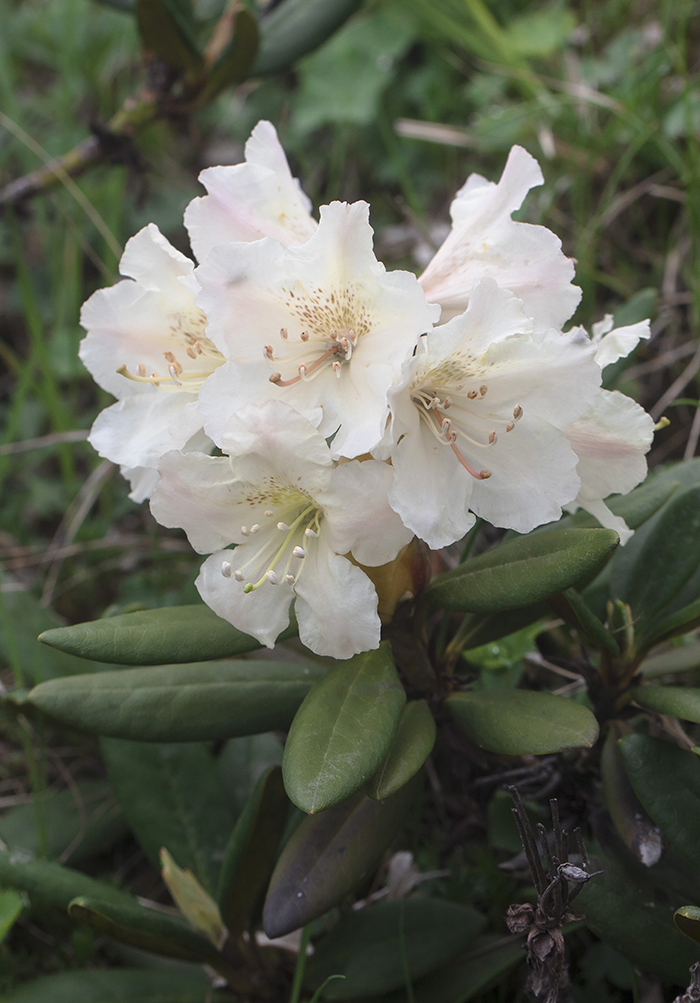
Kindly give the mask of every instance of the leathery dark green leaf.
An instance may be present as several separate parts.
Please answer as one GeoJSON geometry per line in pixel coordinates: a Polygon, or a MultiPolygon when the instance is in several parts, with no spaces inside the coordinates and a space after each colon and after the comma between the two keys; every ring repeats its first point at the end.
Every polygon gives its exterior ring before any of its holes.
{"type": "Polygon", "coordinates": [[[447,708],[461,730],[477,744],[488,751],[511,755],[554,753],[569,748],[592,747],[598,736],[598,724],[593,714],[584,706],[562,697],[546,693],[514,689],[510,690],[461,692],[452,694],[446,701],[447,708]]]}
{"type": "Polygon", "coordinates": [[[585,915],[586,923],[593,933],[627,958],[644,972],[648,972],[678,985],[687,984],[689,966],[700,959],[700,948],[689,941],[673,926],[673,906],[668,903],[668,894],[621,867],[619,863],[607,857],[591,861],[590,871],[603,869],[603,873],[587,882],[576,899],[576,911],[585,915]]]}
{"type": "Polygon", "coordinates": [[[285,68],[307,53],[316,49],[360,7],[362,0],[286,0],[260,21],[261,44],[250,76],[269,75],[285,68]]]}
{"type": "Polygon", "coordinates": [[[402,710],[395,736],[386,757],[368,785],[368,794],[378,800],[389,797],[402,787],[420,769],[432,750],[436,736],[436,726],[434,718],[426,701],[420,700],[407,703],[402,710]]]}
{"type": "Polygon", "coordinates": [[[365,652],[335,666],[313,687],[294,718],[286,743],[283,764],[285,788],[292,802],[310,814],[324,810],[348,797],[373,775],[387,754],[396,731],[406,695],[395,668],[389,644],[385,641],[376,650],[365,652]]]}
{"type": "MultiPolygon", "coordinates": [[[[256,639],[238,630],[203,604],[187,605],[132,612],[72,626],[49,629],[39,635],[39,640],[64,652],[96,661],[136,666],[173,664],[225,658],[256,650],[262,646],[256,639]]],[[[297,635],[298,629],[293,621],[288,629],[281,634],[279,640],[297,635]]]]}
{"type": "Polygon", "coordinates": [[[214,760],[207,745],[195,743],[168,744],[140,743],[102,738],[101,748],[110,781],[128,822],[141,845],[156,867],[160,870],[160,848],[166,847],[180,868],[190,868],[207,891],[213,894],[217,886],[220,863],[234,823],[228,808],[214,760]]]}
{"type": "Polygon", "coordinates": [[[626,773],[619,745],[619,733],[615,724],[611,723],[605,741],[601,757],[601,775],[605,800],[615,828],[627,847],[645,866],[650,867],[657,863],[663,850],[663,843],[661,832],[647,813],[637,797],[626,773]]]}
{"type": "Polygon", "coordinates": [[[694,906],[683,906],[678,909],[674,915],[674,921],[678,929],[694,941],[700,943],[700,907],[694,906]]]}
{"type": "Polygon", "coordinates": [[[222,918],[230,934],[235,937],[245,928],[263,892],[274,867],[277,850],[285,828],[289,806],[283,783],[281,769],[275,766],[268,769],[261,777],[237,822],[226,849],[219,882],[218,902],[222,918]]]}
{"type": "Polygon", "coordinates": [[[486,917],[471,907],[435,898],[419,897],[396,902],[379,904],[346,914],[327,936],[316,944],[315,952],[307,964],[306,981],[311,990],[320,986],[330,974],[342,974],[346,978],[329,984],[323,995],[323,999],[355,999],[390,992],[406,984],[405,959],[412,982],[441,968],[458,955],[468,949],[486,924],[486,917]]]}
{"type": "Polygon", "coordinates": [[[116,902],[128,905],[134,902],[131,896],[106,883],[51,861],[40,859],[34,859],[17,851],[12,853],[0,850],[0,886],[27,891],[32,903],[44,907],[52,907],[65,911],[70,901],[78,896],[83,896],[116,902]]]}
{"type": "Polygon", "coordinates": [[[32,980],[5,994],[3,1003],[82,1003],[160,1003],[167,999],[169,1003],[201,1003],[206,998],[214,1002],[232,999],[228,993],[215,992],[211,997],[207,996],[210,983],[203,971],[195,969],[191,972],[121,968],[117,969],[85,969],[61,972],[32,980]]]}
{"type": "Polygon", "coordinates": [[[700,758],[694,753],[662,740],[639,734],[634,734],[621,739],[619,744],[627,774],[638,798],[648,813],[674,847],[691,860],[696,860],[700,843],[700,758]]]}
{"type": "Polygon", "coordinates": [[[601,622],[576,589],[571,588],[558,595],[551,598],[549,603],[553,610],[568,623],[575,627],[584,641],[615,656],[619,656],[620,652],[616,638],[601,622]]]}
{"type": "Polygon", "coordinates": [[[539,602],[574,585],[581,580],[594,575],[610,557],[619,543],[619,538],[611,529],[561,529],[521,537],[507,542],[434,579],[423,595],[431,606],[457,612],[490,613],[523,607],[539,602]]]}
{"type": "Polygon", "coordinates": [[[216,964],[219,954],[210,942],[193,931],[183,922],[157,910],[146,908],[135,902],[131,904],[115,903],[87,897],[77,897],[69,903],[68,913],[73,919],[122,942],[157,954],[189,961],[216,964]]]}
{"type": "Polygon", "coordinates": [[[297,929],[326,912],[356,888],[366,875],[376,868],[386,850],[396,837],[421,787],[421,775],[417,774],[411,781],[389,799],[376,801],[359,793],[319,814],[305,818],[288,841],[273,872],[263,911],[263,923],[266,934],[273,939],[297,929]]]}
{"type": "Polygon", "coordinates": [[[202,58],[196,47],[194,39],[195,28],[191,0],[136,0],[136,15],[139,32],[144,46],[169,66],[181,71],[190,76],[195,76],[202,66],[202,58]]]}
{"type": "Polygon", "coordinates": [[[257,21],[251,12],[242,6],[235,16],[232,38],[210,71],[205,87],[199,96],[199,103],[206,103],[227,86],[241,82],[248,77],[259,47],[260,37],[257,21]]]}
{"type": "Polygon", "coordinates": [[[115,738],[147,742],[183,742],[215,740],[286,729],[314,681],[326,671],[314,662],[235,661],[231,660],[108,671],[48,681],[33,689],[29,697],[30,704],[64,723],[81,730],[115,738]]]}
{"type": "Polygon", "coordinates": [[[632,693],[635,702],[642,708],[696,723],[700,723],[700,688],[696,688],[669,686],[645,686],[633,688],[632,693]]]}

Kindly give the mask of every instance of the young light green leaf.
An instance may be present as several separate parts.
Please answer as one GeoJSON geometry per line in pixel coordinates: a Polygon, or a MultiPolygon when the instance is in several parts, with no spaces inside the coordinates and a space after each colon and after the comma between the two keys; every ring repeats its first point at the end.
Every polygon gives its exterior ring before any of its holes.
{"type": "Polygon", "coordinates": [[[183,742],[215,740],[287,728],[312,685],[326,671],[316,663],[298,661],[293,663],[257,661],[213,661],[86,674],[47,682],[31,690],[30,704],[71,727],[111,737],[146,742],[183,742]]]}
{"type": "Polygon", "coordinates": [[[176,905],[195,931],[206,936],[217,948],[225,937],[226,933],[217,904],[196,879],[190,870],[184,870],[179,867],[165,847],[162,847],[160,856],[162,868],[161,873],[164,881],[176,905]]]}
{"type": "Polygon", "coordinates": [[[585,707],[565,698],[546,693],[514,689],[510,690],[460,692],[447,697],[446,706],[459,727],[469,738],[488,751],[511,755],[554,753],[569,748],[592,747],[598,736],[598,724],[593,714],[585,707]]]}
{"type": "MultiPolygon", "coordinates": [[[[71,626],[46,630],[38,636],[40,641],[64,652],[97,661],[136,666],[192,662],[224,658],[256,650],[261,647],[260,642],[236,629],[203,604],[131,612],[71,626]]],[[[280,640],[297,635],[297,627],[292,623],[288,629],[280,635],[280,640]]]]}
{"type": "Polygon", "coordinates": [[[313,688],[298,711],[290,729],[283,760],[283,772],[286,791],[294,804],[311,814],[321,811],[347,798],[375,773],[388,751],[396,731],[406,695],[393,663],[390,646],[384,641],[377,650],[365,652],[335,666],[313,688]]]}
{"type": "Polygon", "coordinates": [[[398,902],[384,903],[346,914],[326,937],[318,942],[306,970],[306,982],[310,988],[315,989],[332,974],[344,974],[345,980],[328,987],[324,994],[325,999],[355,999],[390,992],[405,984],[404,955],[412,982],[442,967],[470,946],[486,924],[486,918],[473,908],[444,900],[421,897],[398,902]]]}
{"type": "Polygon", "coordinates": [[[609,529],[559,529],[544,533],[536,533],[509,541],[434,579],[424,594],[426,601],[433,607],[441,607],[449,611],[491,613],[528,606],[546,599],[595,574],[613,553],[619,542],[618,535],[609,529]]]}
{"type": "Polygon", "coordinates": [[[359,793],[319,814],[305,818],[288,841],[273,872],[263,911],[263,923],[266,934],[272,938],[283,936],[322,915],[348,895],[378,864],[386,850],[395,839],[420,789],[420,773],[389,799],[378,802],[359,793]]]}
{"type": "Polygon", "coordinates": [[[371,797],[379,800],[389,797],[405,785],[421,767],[431,752],[436,739],[436,727],[434,718],[426,701],[421,700],[408,702],[402,710],[395,736],[386,757],[369,783],[368,792],[371,797]]]}

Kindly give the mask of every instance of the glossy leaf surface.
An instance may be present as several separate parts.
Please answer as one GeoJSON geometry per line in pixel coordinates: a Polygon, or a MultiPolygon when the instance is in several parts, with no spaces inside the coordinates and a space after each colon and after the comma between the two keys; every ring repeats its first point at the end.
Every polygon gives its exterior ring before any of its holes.
{"type": "Polygon", "coordinates": [[[420,775],[386,801],[378,802],[359,793],[319,814],[305,818],[285,846],[272,875],[263,913],[264,930],[270,938],[278,937],[297,929],[329,910],[357,887],[364,877],[374,869],[397,835],[420,788],[420,775]]]}
{"type": "MultiPolygon", "coordinates": [[[[127,613],[71,626],[45,630],[39,638],[42,642],[67,653],[97,661],[128,665],[159,665],[219,659],[255,650],[261,647],[260,642],[236,629],[203,604],[162,608],[127,613]]],[[[291,626],[279,638],[294,636],[297,631],[295,626],[291,626]]]]}
{"type": "Polygon", "coordinates": [[[402,710],[395,736],[386,757],[369,783],[368,790],[369,795],[378,800],[389,797],[406,784],[418,771],[432,751],[436,736],[436,727],[434,718],[426,701],[421,700],[408,702],[402,710]]]}
{"type": "Polygon", "coordinates": [[[101,746],[111,784],[121,804],[126,818],[136,837],[156,867],[160,868],[160,848],[166,847],[180,867],[190,869],[211,894],[215,890],[223,852],[233,826],[233,820],[227,808],[215,764],[208,747],[193,742],[174,745],[127,742],[115,739],[101,739],[101,746]]]}
{"type": "Polygon", "coordinates": [[[329,984],[323,995],[324,999],[353,999],[393,991],[406,983],[405,959],[412,981],[440,968],[469,947],[486,924],[486,918],[473,908],[442,900],[420,897],[372,906],[345,915],[327,937],[318,943],[314,954],[307,964],[307,982],[311,988],[317,988],[331,974],[342,974],[346,978],[329,984]]]}
{"type": "Polygon", "coordinates": [[[591,747],[598,737],[598,724],[593,714],[585,707],[565,698],[546,693],[512,689],[508,690],[462,692],[451,695],[446,702],[448,710],[464,734],[477,744],[488,751],[511,755],[552,753],[570,748],[591,747]]]}
{"type": "Polygon", "coordinates": [[[396,731],[406,695],[393,663],[390,646],[385,642],[376,650],[363,653],[335,666],[313,688],[304,701],[292,723],[285,748],[283,767],[285,787],[290,798],[298,807],[311,814],[321,811],[347,798],[375,773],[388,751],[396,731]]]}
{"type": "Polygon", "coordinates": [[[185,742],[215,740],[287,728],[314,681],[325,673],[316,663],[256,661],[213,661],[94,673],[45,682],[32,690],[29,699],[31,704],[60,721],[78,729],[111,737],[146,742],[185,742]]]}
{"type": "Polygon", "coordinates": [[[595,574],[615,550],[619,542],[616,532],[600,529],[558,529],[545,533],[533,534],[511,540],[434,579],[424,594],[431,606],[444,608],[450,611],[490,613],[527,606],[541,601],[574,585],[580,580],[595,574]]]}

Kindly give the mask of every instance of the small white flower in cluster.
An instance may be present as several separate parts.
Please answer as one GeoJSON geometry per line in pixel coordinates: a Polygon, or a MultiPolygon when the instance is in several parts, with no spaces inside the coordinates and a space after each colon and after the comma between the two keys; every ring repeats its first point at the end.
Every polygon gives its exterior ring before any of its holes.
{"type": "Polygon", "coordinates": [[[343,658],[379,645],[376,589],[361,568],[389,563],[415,534],[436,549],[462,538],[477,517],[524,533],[580,505],[626,540],[632,533],[604,504],[609,494],[627,492],[644,479],[654,423],[638,404],[621,394],[601,389],[601,369],[627,355],[650,330],[647,322],[613,330],[611,317],[594,326],[592,339],[582,328],[561,332],[580,299],[572,264],[549,229],[511,220],[530,188],[544,182],[537,162],[520,147],[513,147],[498,185],[472,174],[451,204],[452,230],[422,275],[387,270],[374,256],[368,206],[364,202],[323,205],[317,223],[270,123],[259,122],[246,145],[245,164],[207,169],[200,176],[208,194],[191,202],[184,216],[199,267],[170,246],[152,223],[128,242],[120,267],[127,280],[94,294],[83,307],[81,358],[99,384],[119,399],[95,421],[90,439],[100,454],[120,464],[136,501],[150,497],[153,515],[164,525],[184,528],[195,550],[209,555],[196,582],[202,597],[219,615],[271,647],[286,625],[293,600],[301,639],[313,652],[343,658]]]}

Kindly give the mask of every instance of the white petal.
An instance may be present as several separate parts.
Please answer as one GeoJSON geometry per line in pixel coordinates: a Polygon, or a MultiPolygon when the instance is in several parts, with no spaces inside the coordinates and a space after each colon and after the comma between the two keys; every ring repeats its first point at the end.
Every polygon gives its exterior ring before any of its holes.
{"type": "MultiPolygon", "coordinates": [[[[127,397],[101,412],[93,424],[89,440],[100,455],[127,467],[154,467],[162,455],[170,450],[185,448],[196,434],[201,433],[203,420],[190,393],[160,393],[127,397]]],[[[206,449],[204,438],[198,448],[206,449]]]]}
{"type": "Polygon", "coordinates": [[[155,467],[139,467],[129,468],[121,465],[120,470],[121,475],[129,481],[131,489],[128,497],[135,502],[140,503],[149,498],[153,492],[159,480],[159,475],[155,467]]]}
{"type": "Polygon", "coordinates": [[[379,646],[381,626],[377,612],[378,599],[375,588],[366,575],[346,559],[334,554],[321,537],[316,546],[311,548],[304,562],[304,569],[295,588],[297,595],[295,609],[299,626],[299,635],[303,644],[315,653],[342,659],[379,646]]]}
{"type": "Polygon", "coordinates": [[[289,623],[289,609],[293,596],[292,590],[285,585],[273,586],[267,583],[254,592],[244,593],[244,584],[222,575],[221,568],[224,561],[232,562],[232,551],[224,550],[211,555],[204,563],[195,584],[204,602],[220,616],[238,629],[256,638],[269,648],[274,647],[276,638],[289,623]]]}
{"type": "Polygon", "coordinates": [[[602,527],[613,530],[618,533],[620,540],[620,545],[623,547],[634,534],[634,531],[629,528],[622,517],[614,515],[605,502],[599,499],[595,500],[585,499],[580,501],[581,506],[598,520],[602,527]]]}
{"type": "Polygon", "coordinates": [[[511,151],[501,179],[497,185],[476,176],[471,176],[450,207],[454,227],[420,278],[428,299],[441,305],[443,309],[442,320],[446,321],[466,308],[470,291],[478,278],[491,277],[522,300],[537,329],[558,328],[571,316],[580,298],[580,290],[571,284],[574,274],[573,263],[562,253],[560,240],[547,228],[513,221],[510,214],[520,206],[529,189],[544,182],[539,167],[534,159],[522,148],[515,146],[511,151]]]}
{"type": "Polygon", "coordinates": [[[186,209],[185,220],[194,252],[199,261],[204,261],[214,245],[231,241],[252,241],[271,236],[286,245],[301,244],[314,234],[317,225],[310,215],[310,203],[293,177],[274,128],[269,122],[261,121],[255,128],[246,146],[246,163],[233,166],[212,167],[200,173],[200,180],[208,192],[207,196],[195,198],[186,209]]]}
{"type": "MultiPolygon", "coordinates": [[[[595,360],[599,366],[603,369],[607,366],[630,354],[641,339],[648,339],[651,335],[650,324],[649,320],[644,320],[635,324],[614,329],[603,335],[597,340],[597,349],[595,360]]],[[[594,324],[594,337],[596,326],[594,324]]]]}
{"type": "Polygon", "coordinates": [[[638,404],[621,393],[600,390],[593,407],[581,418],[563,430],[579,460],[577,470],[582,485],[579,497],[591,501],[604,498],[613,493],[626,494],[646,477],[647,467],[645,457],[653,438],[653,420],[638,404]]]}
{"type": "Polygon", "coordinates": [[[378,566],[392,561],[413,536],[413,532],[405,527],[396,513],[388,504],[388,492],[393,482],[393,470],[387,464],[374,460],[341,464],[333,470],[329,487],[317,497],[324,510],[324,534],[328,533],[334,549],[339,554],[351,553],[359,563],[368,566],[378,566]]]}

